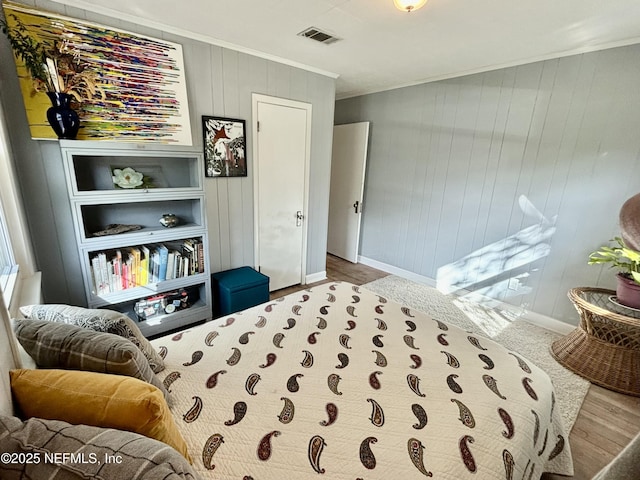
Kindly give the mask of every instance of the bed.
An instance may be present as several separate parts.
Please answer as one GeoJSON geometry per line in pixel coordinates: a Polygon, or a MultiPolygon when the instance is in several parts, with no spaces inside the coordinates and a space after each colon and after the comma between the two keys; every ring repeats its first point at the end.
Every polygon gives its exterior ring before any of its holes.
{"type": "Polygon", "coordinates": [[[310,479],[322,475],[334,479],[421,477],[457,480],[466,478],[501,479],[539,478],[543,472],[573,474],[571,454],[549,377],[526,359],[489,340],[475,336],[349,283],[327,283],[151,342],[164,358],[166,369],[159,374],[172,396],[174,415],[192,453],[196,470],[204,478],[245,479],[291,478],[310,479]]]}
{"type": "MultiPolygon", "coordinates": [[[[461,479],[538,479],[543,472],[573,475],[571,453],[549,377],[527,359],[487,339],[478,337],[349,283],[333,281],[151,341],[166,366],[156,377],[167,391],[171,414],[192,458],[195,475],[203,479],[335,479],[416,478],[461,479]]],[[[4,388],[5,412],[9,402],[4,388]]]]}

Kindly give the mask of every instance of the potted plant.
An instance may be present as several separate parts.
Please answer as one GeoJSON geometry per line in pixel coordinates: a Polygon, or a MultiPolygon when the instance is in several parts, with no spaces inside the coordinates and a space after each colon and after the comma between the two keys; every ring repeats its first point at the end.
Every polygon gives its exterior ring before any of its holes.
{"type": "Polygon", "coordinates": [[[97,93],[104,99],[104,93],[99,87],[100,76],[97,72],[87,69],[85,65],[69,45],[68,40],[60,41],[40,40],[30,35],[28,29],[16,15],[9,14],[16,24],[12,28],[5,19],[0,18],[0,28],[7,37],[15,56],[22,61],[33,82],[34,92],[46,92],[53,106],[47,111],[47,118],[59,138],[75,138],[79,125],[78,115],[71,108],[71,100],[81,102],[86,99],[92,99],[97,93]]]}
{"type": "Polygon", "coordinates": [[[588,264],[609,264],[619,270],[617,276],[618,282],[616,292],[618,302],[632,308],[640,309],[640,252],[629,248],[620,237],[616,237],[610,241],[615,243],[615,246],[602,246],[597,251],[590,253],[588,264]]]}

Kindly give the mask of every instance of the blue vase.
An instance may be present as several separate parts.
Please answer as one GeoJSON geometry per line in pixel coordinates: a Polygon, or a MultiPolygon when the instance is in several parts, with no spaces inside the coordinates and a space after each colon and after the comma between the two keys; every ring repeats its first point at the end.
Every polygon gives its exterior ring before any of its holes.
{"type": "Polygon", "coordinates": [[[49,123],[59,139],[75,139],[77,135],[80,124],[78,114],[70,107],[71,95],[64,93],[46,92],[53,106],[47,110],[47,118],[49,123]]]}

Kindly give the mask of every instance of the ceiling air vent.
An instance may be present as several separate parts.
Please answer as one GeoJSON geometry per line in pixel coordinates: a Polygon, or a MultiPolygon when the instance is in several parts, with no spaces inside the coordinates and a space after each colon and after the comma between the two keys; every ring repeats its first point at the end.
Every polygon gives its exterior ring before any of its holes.
{"type": "Polygon", "coordinates": [[[340,38],[335,37],[314,27],[310,27],[297,34],[299,36],[306,37],[324,44],[331,44],[336,42],[340,40],[340,38]]]}

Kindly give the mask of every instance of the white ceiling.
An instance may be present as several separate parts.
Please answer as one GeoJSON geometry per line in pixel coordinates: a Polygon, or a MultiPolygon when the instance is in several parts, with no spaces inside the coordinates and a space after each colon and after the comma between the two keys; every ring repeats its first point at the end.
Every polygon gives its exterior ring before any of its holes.
{"type": "Polygon", "coordinates": [[[206,41],[328,74],[337,76],[337,97],[342,98],[414,84],[546,59],[640,42],[640,0],[429,0],[424,8],[408,14],[396,10],[391,0],[63,0],[54,1],[206,41]],[[325,45],[296,35],[311,25],[341,38],[341,42],[325,45]]]}

